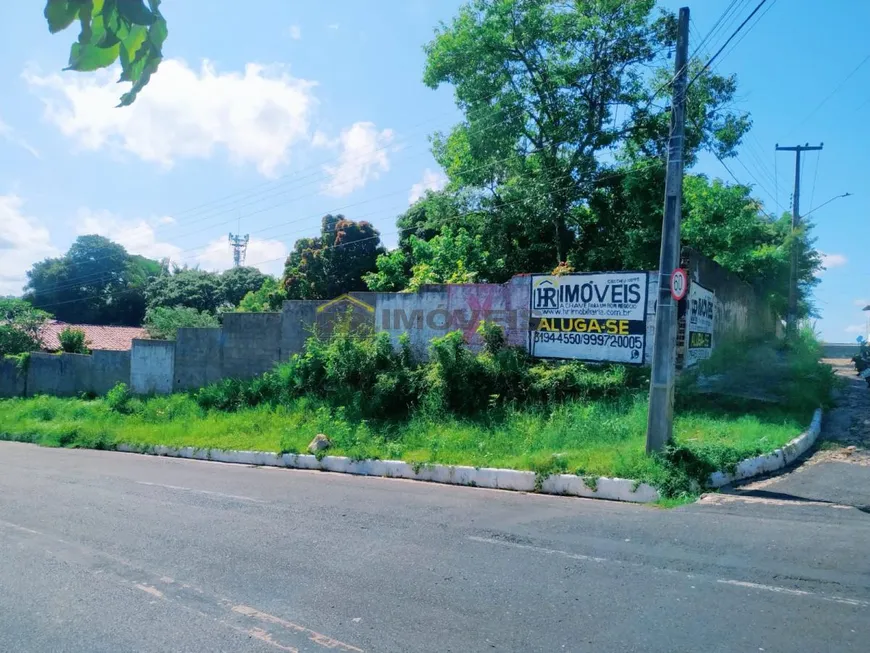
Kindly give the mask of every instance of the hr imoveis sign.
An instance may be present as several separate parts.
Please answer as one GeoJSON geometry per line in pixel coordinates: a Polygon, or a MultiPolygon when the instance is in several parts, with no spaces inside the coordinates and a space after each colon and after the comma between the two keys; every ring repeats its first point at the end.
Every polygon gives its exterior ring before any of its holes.
{"type": "Polygon", "coordinates": [[[532,275],[530,303],[531,316],[529,339],[530,352],[535,357],[617,362],[643,365],[647,334],[646,316],[648,283],[648,272],[609,272],[565,275],[532,275]]]}

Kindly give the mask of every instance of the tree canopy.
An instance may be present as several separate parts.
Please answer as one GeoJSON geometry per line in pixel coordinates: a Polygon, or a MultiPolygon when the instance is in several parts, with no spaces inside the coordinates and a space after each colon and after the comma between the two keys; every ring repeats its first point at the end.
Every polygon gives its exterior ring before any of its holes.
{"type": "Polygon", "coordinates": [[[71,47],[67,70],[82,71],[92,71],[109,66],[120,60],[122,72],[119,81],[132,83],[130,90],[121,96],[119,106],[125,106],[131,104],[156,71],[163,57],[162,48],[168,34],[167,24],[159,10],[161,0],[148,0],[147,4],[142,0],[47,0],[44,13],[51,34],[67,29],[76,21],[80,26],[80,34],[71,47]]]}
{"type": "Polygon", "coordinates": [[[149,285],[146,292],[148,310],[160,307],[186,307],[211,314],[237,306],[248,293],[259,289],[268,277],[255,268],[249,267],[230,268],[222,273],[211,272],[192,268],[180,268],[155,278],[149,285]]]}
{"type": "Polygon", "coordinates": [[[381,245],[379,232],[367,221],[354,222],[341,215],[328,214],[322,218],[320,237],[298,239],[286,261],[282,284],[287,299],[331,299],[344,293],[366,290],[366,285],[363,279],[364,274],[376,271],[376,259],[386,251],[381,245]]]}
{"type": "Polygon", "coordinates": [[[84,235],[77,238],[64,256],[49,258],[35,264],[27,273],[28,279],[24,297],[35,307],[50,310],[59,320],[72,323],[140,326],[145,310],[145,290],[150,281],[161,273],[161,263],[141,256],[128,254],[124,247],[100,235],[84,235]]]}
{"type": "Polygon", "coordinates": [[[31,303],[19,298],[0,298],[0,356],[21,354],[40,349],[40,331],[42,327],[51,317],[50,313],[34,308],[31,303]]]}
{"type": "MultiPolygon", "coordinates": [[[[676,19],[671,12],[655,10],[655,0],[591,0],[569,4],[558,0],[470,0],[449,23],[441,24],[427,46],[423,81],[432,88],[451,85],[463,119],[449,131],[432,136],[432,153],[449,178],[445,190],[428,193],[396,220],[401,233],[398,251],[383,255],[366,281],[372,289],[409,289],[427,279],[449,282],[451,278],[504,282],[515,274],[560,269],[593,270],[654,269],[658,263],[666,159],[670,124],[670,101],[676,19]],[[419,243],[426,240],[441,262],[450,251],[452,271],[431,273],[432,254],[419,243]],[[475,244],[475,252],[456,247],[455,239],[462,234],[475,244]]],[[[749,115],[735,108],[736,78],[709,71],[697,61],[690,63],[684,159],[687,172],[684,184],[683,241],[756,285],[777,303],[787,291],[787,258],[792,237],[786,221],[768,217],[748,187],[727,185],[690,172],[702,150],[724,159],[735,155],[752,122],[749,115]]],[[[820,262],[803,232],[802,285],[805,297],[820,262]]]]}

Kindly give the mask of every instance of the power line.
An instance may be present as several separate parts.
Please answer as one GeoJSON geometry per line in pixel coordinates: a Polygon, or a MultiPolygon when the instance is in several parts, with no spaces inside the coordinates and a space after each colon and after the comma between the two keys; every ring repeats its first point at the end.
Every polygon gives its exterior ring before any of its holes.
{"type": "Polygon", "coordinates": [[[821,150],[817,151],[815,170],[813,177],[813,183],[811,193],[810,202],[811,206],[814,202],[814,196],[819,167],[819,163],[821,152],[821,150]]]}
{"type": "Polygon", "coordinates": [[[862,59],[842,81],[802,120],[793,127],[789,134],[793,133],[796,129],[804,124],[820,110],[846,83],[870,60],[870,53],[862,59]]]}
{"type": "Polygon", "coordinates": [[[768,0],[761,0],[749,15],[726,40],[725,42],[692,79],[689,83],[690,87],[697,79],[697,78],[711,66],[724,49],[743,28],[747,23],[759,10],[768,0]]]}
{"type": "MultiPolygon", "coordinates": [[[[130,288],[123,288],[114,292],[106,293],[97,293],[83,297],[45,304],[39,304],[39,308],[48,308],[98,298],[105,298],[115,296],[127,292],[130,288]]],[[[596,183],[608,179],[622,176],[655,165],[663,165],[665,161],[655,158],[648,161],[637,168],[621,171],[596,178],[596,183]]],[[[397,235],[407,231],[414,231],[420,229],[420,225],[415,225],[392,232],[387,232],[355,241],[334,246],[328,246],[320,249],[331,249],[343,246],[347,246],[385,236],[397,235]]],[[[549,196],[549,192],[544,192],[517,199],[500,203],[498,208],[531,202],[549,196]]],[[[458,219],[476,214],[479,210],[472,210],[456,215],[458,219]]],[[[273,262],[287,258],[284,256],[276,258],[249,264],[253,266],[268,262],[273,262]]],[[[555,179],[566,179],[570,181],[574,178],[572,172],[555,179]]]]}
{"type": "Polygon", "coordinates": [[[722,56],[719,61],[726,59],[739,45],[746,36],[763,20],[766,15],[773,7],[776,3],[777,0],[771,0],[770,4],[767,7],[756,19],[754,23],[744,32],[741,35],[722,56]]]}

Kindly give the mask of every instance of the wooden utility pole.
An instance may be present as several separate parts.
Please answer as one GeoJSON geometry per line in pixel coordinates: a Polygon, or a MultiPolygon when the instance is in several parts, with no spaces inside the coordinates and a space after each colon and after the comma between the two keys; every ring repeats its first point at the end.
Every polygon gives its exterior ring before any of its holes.
{"type": "Polygon", "coordinates": [[[792,208],[792,243],[790,255],[790,272],[787,317],[787,335],[790,339],[796,334],[797,326],[798,280],[799,272],[800,244],[797,237],[797,233],[800,226],[800,208],[801,152],[823,150],[823,142],[818,146],[810,146],[808,143],[802,146],[776,146],[776,151],[795,151],[795,185],[792,208]]]}
{"type": "Polygon", "coordinates": [[[680,250],[680,233],[683,169],[683,160],[688,62],[689,12],[688,6],[679,10],[679,17],[674,79],[673,83],[670,132],[659,270],[659,282],[655,321],[655,333],[653,347],[646,448],[647,452],[661,451],[672,438],[678,309],[677,302],[672,297],[670,287],[670,275],[679,266],[680,250]]]}

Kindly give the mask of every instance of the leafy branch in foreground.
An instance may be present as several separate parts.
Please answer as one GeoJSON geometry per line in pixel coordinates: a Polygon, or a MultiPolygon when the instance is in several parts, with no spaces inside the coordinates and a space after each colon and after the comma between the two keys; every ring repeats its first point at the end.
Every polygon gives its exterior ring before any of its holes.
{"type": "Polygon", "coordinates": [[[148,82],[162,60],[162,46],[168,35],[167,23],[159,11],[160,0],[138,0],[47,0],[44,12],[51,34],[64,30],[78,20],[81,27],[77,41],[72,44],[67,69],[81,72],[97,70],[111,65],[120,58],[122,72],[119,82],[132,82],[132,88],[120,98],[119,106],[129,106],[148,82]]]}

